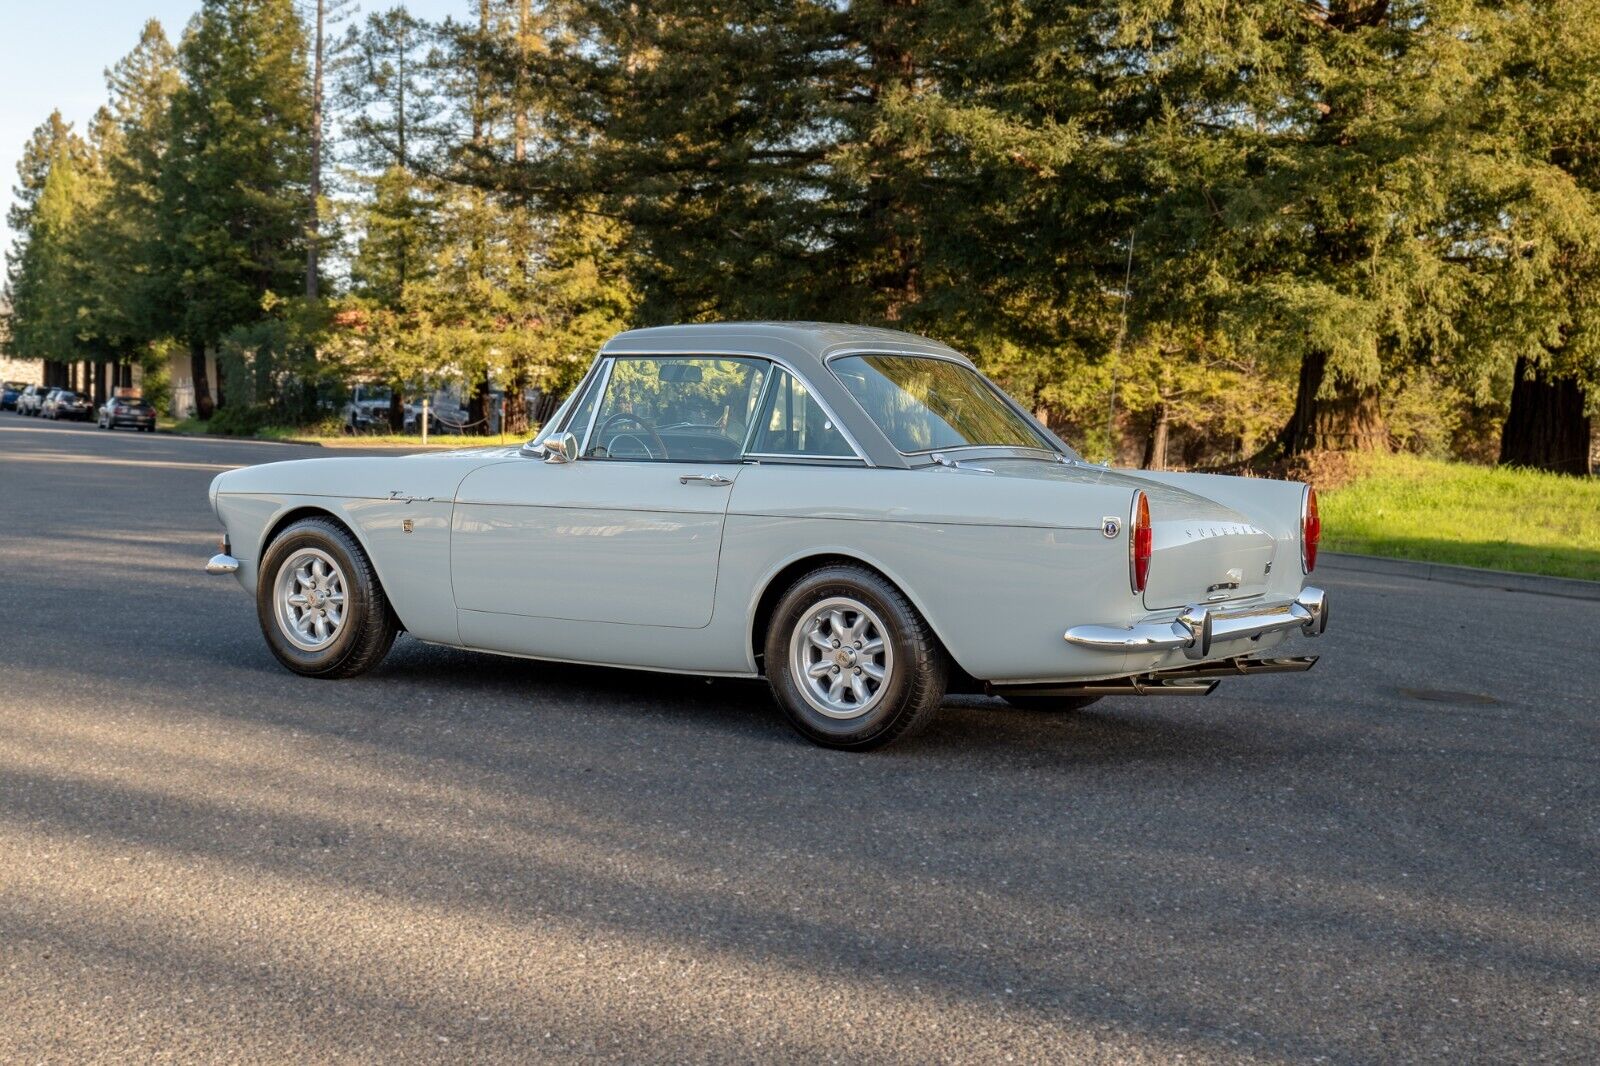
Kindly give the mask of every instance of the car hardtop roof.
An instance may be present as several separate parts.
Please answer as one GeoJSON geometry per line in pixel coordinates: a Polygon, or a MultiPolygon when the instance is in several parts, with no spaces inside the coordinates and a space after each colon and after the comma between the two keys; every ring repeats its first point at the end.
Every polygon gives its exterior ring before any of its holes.
{"type": "Polygon", "coordinates": [[[931,355],[954,359],[970,365],[970,361],[955,349],[934,340],[898,330],[836,323],[758,321],[687,324],[635,329],[615,335],[604,346],[601,354],[649,353],[773,355],[808,364],[804,369],[818,369],[828,356],[842,351],[863,350],[874,352],[931,355]]]}

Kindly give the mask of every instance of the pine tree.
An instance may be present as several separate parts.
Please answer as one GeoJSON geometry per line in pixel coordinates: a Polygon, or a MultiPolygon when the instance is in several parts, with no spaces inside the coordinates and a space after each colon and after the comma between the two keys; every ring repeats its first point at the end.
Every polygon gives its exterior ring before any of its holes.
{"type": "Polygon", "coordinates": [[[150,20],[143,28],[137,47],[106,73],[110,102],[96,117],[93,138],[99,160],[94,223],[81,232],[83,254],[88,266],[88,313],[81,327],[115,363],[126,364],[137,360],[173,318],[173,300],[166,266],[168,254],[161,240],[163,207],[160,194],[161,172],[167,154],[170,99],[177,86],[176,55],[158,21],[150,20]]]}
{"type": "Polygon", "coordinates": [[[1497,300],[1478,308],[1484,330],[1505,330],[1509,322],[1522,341],[1513,366],[1509,408],[1500,443],[1500,462],[1580,475],[1591,472],[1592,409],[1600,398],[1600,138],[1600,4],[1595,0],[1542,0],[1518,5],[1509,26],[1490,123],[1496,141],[1514,141],[1525,155],[1513,213],[1506,214],[1509,245],[1517,254],[1499,257],[1497,300]]]}
{"type": "Polygon", "coordinates": [[[79,236],[91,206],[91,173],[96,164],[90,147],[56,111],[35,130],[25,148],[18,168],[20,180],[8,221],[17,236],[7,258],[7,302],[10,306],[7,350],[16,357],[66,364],[88,356],[80,331],[86,288],[79,236]]]}
{"type": "Polygon", "coordinates": [[[268,294],[286,294],[303,286],[308,212],[312,106],[304,30],[290,0],[205,0],[178,51],[183,82],[172,101],[172,143],[161,186],[168,231],[163,235],[173,253],[171,284],[181,302],[172,327],[189,345],[199,417],[208,419],[214,407],[206,375],[205,352],[231,330],[258,320],[268,294]]]}
{"type": "MultiPolygon", "coordinates": [[[[432,269],[438,239],[435,212],[436,182],[427,172],[440,157],[443,108],[435,78],[438,62],[432,32],[402,5],[371,15],[346,35],[338,86],[349,139],[348,155],[364,193],[354,212],[361,235],[351,266],[352,298],[363,309],[362,321],[392,320],[417,326],[416,293],[432,269]]],[[[405,391],[427,365],[424,350],[396,332],[385,344],[362,343],[363,369],[390,385],[390,426],[403,425],[405,391]]]]}

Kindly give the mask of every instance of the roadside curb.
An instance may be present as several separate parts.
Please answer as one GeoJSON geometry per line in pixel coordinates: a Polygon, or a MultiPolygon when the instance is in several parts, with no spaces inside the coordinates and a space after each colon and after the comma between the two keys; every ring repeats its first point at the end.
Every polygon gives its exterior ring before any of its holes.
{"type": "Polygon", "coordinates": [[[1600,581],[1594,581],[1485,569],[1411,560],[1332,552],[1321,552],[1317,561],[1332,568],[1497,589],[1568,598],[1600,601],[1600,581]]]}

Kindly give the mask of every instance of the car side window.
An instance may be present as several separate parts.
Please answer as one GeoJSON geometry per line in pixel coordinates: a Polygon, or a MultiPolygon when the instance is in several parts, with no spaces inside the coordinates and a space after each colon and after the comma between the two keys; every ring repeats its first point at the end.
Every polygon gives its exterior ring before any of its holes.
{"type": "Polygon", "coordinates": [[[614,356],[604,393],[584,443],[584,458],[647,461],[738,462],[770,366],[766,361],[752,358],[700,356],[614,356]]]}
{"type": "Polygon", "coordinates": [[[785,369],[778,368],[759,415],[750,449],[751,455],[791,456],[833,458],[854,458],[855,454],[849,443],[802,381],[785,369]]]}

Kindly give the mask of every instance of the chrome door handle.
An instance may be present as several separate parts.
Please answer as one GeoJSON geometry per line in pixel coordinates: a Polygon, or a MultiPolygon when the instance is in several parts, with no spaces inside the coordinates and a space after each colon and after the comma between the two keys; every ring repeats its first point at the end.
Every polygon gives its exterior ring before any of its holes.
{"type": "Polygon", "coordinates": [[[680,485],[685,485],[692,481],[699,481],[716,486],[724,486],[732,484],[732,480],[720,474],[712,473],[708,474],[689,474],[679,476],[680,485]]]}

